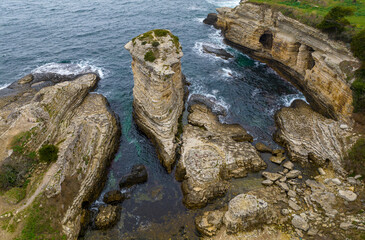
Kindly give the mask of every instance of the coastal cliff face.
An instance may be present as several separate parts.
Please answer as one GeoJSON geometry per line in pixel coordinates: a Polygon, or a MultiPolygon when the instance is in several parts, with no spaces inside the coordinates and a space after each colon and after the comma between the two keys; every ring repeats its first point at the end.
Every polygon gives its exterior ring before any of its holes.
{"type": "Polygon", "coordinates": [[[158,29],[140,35],[125,45],[125,47],[131,54],[133,59],[132,66],[134,77],[133,97],[134,117],[135,121],[141,130],[153,141],[156,146],[160,160],[169,173],[171,171],[171,167],[175,160],[175,152],[177,145],[175,141],[175,136],[178,131],[178,122],[184,108],[184,88],[183,75],[181,71],[181,66],[180,59],[183,55],[178,38],[173,35],[167,30],[158,29]]]}
{"type": "Polygon", "coordinates": [[[297,86],[305,95],[307,99],[315,110],[328,117],[338,120],[348,121],[353,110],[352,101],[352,93],[350,87],[350,83],[353,77],[353,73],[359,66],[359,62],[345,45],[340,42],[331,40],[324,34],[318,30],[303,24],[295,20],[285,16],[279,12],[271,9],[269,6],[250,3],[242,3],[234,8],[218,8],[218,19],[216,25],[223,30],[226,39],[244,48],[245,51],[260,60],[267,62],[272,66],[280,73],[289,77],[291,82],[297,86]]]}
{"type": "Polygon", "coordinates": [[[89,93],[96,85],[99,78],[96,74],[85,74],[71,81],[60,82],[56,84],[53,80],[34,83],[34,76],[28,74],[28,80],[24,81],[24,78],[12,85],[14,89],[4,89],[0,102],[2,106],[0,117],[0,128],[2,132],[0,140],[0,166],[27,156],[36,151],[46,144],[56,145],[59,149],[57,161],[48,165],[43,171],[30,172],[30,181],[25,199],[16,204],[8,205],[4,204],[13,214],[10,222],[16,222],[17,217],[21,217],[27,221],[26,216],[22,212],[28,212],[36,206],[41,206],[45,208],[56,205],[55,209],[45,214],[44,218],[50,217],[57,220],[51,221],[59,232],[66,235],[68,239],[76,239],[83,223],[82,213],[101,191],[106,174],[107,167],[118,146],[120,131],[119,121],[116,116],[109,108],[107,100],[101,94],[89,93]],[[22,144],[22,152],[15,151],[12,145],[13,139],[25,133],[27,137],[22,144]]]}
{"type": "Polygon", "coordinates": [[[249,142],[254,139],[240,125],[234,124],[221,124],[216,116],[204,105],[196,104],[189,109],[190,113],[188,117],[189,124],[185,125],[183,131],[183,141],[181,151],[181,157],[177,166],[176,175],[177,179],[182,181],[182,188],[184,195],[184,202],[186,206],[190,208],[203,207],[211,200],[225,194],[229,186],[229,179],[234,178],[245,177],[248,172],[258,171],[266,167],[266,165],[257,152],[254,146],[249,142]]]}
{"type": "Polygon", "coordinates": [[[313,111],[310,106],[301,100],[297,100],[292,103],[291,107],[284,107],[275,114],[275,121],[278,128],[274,137],[276,141],[286,148],[291,160],[299,162],[303,164],[313,163],[320,166],[330,163],[337,173],[345,173],[343,167],[343,161],[347,152],[353,143],[353,135],[349,126],[325,117],[318,113],[313,111]]]}

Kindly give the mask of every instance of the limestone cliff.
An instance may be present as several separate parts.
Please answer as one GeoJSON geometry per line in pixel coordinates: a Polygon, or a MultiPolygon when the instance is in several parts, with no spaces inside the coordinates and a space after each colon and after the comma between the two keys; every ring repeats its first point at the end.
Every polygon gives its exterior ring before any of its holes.
{"type": "Polygon", "coordinates": [[[221,124],[216,116],[206,106],[197,104],[192,106],[188,118],[189,124],[185,125],[183,131],[183,142],[181,150],[181,155],[176,172],[178,179],[183,181],[182,188],[184,195],[184,202],[189,208],[199,207],[203,207],[211,200],[219,196],[224,195],[229,186],[227,180],[246,176],[248,172],[257,171],[266,167],[265,163],[256,151],[255,147],[251,144],[252,138],[240,125],[229,124],[221,124]]]}
{"type": "Polygon", "coordinates": [[[94,74],[86,74],[67,81],[55,81],[56,75],[45,81],[36,81],[35,76],[29,74],[26,80],[22,79],[7,89],[3,90],[1,99],[0,124],[1,133],[0,142],[0,167],[25,157],[28,162],[30,156],[46,144],[53,144],[59,148],[57,161],[49,164],[43,172],[29,170],[30,178],[26,198],[17,204],[8,206],[8,211],[13,211],[14,215],[10,222],[14,222],[17,217],[22,216],[23,210],[30,209],[36,204],[43,206],[58,206],[43,217],[55,219],[51,221],[54,226],[69,239],[77,239],[82,223],[82,212],[97,196],[101,190],[107,167],[118,146],[120,131],[118,118],[109,108],[107,100],[101,94],[89,93],[97,84],[99,77],[94,74]],[[12,144],[19,136],[27,136],[22,143],[22,151],[16,150],[12,144]]]}
{"type": "Polygon", "coordinates": [[[291,82],[301,89],[315,110],[325,115],[334,119],[348,120],[353,110],[352,103],[352,93],[350,89],[348,81],[353,77],[353,73],[359,65],[358,60],[354,58],[352,54],[346,46],[340,42],[331,40],[327,36],[318,30],[301,23],[284,15],[277,11],[273,10],[268,5],[249,3],[242,3],[234,8],[218,8],[218,19],[216,25],[222,29],[226,39],[239,46],[244,48],[246,52],[259,59],[267,62],[282,74],[289,76],[291,82]]]}
{"type": "Polygon", "coordinates": [[[135,121],[142,131],[155,143],[160,160],[169,173],[171,171],[171,167],[175,160],[175,153],[176,147],[175,136],[178,131],[178,120],[182,113],[184,106],[184,86],[180,60],[183,55],[180,44],[177,37],[173,35],[167,30],[158,29],[142,34],[131,41],[124,46],[131,54],[133,59],[132,66],[134,77],[133,97],[134,117],[135,121]]]}

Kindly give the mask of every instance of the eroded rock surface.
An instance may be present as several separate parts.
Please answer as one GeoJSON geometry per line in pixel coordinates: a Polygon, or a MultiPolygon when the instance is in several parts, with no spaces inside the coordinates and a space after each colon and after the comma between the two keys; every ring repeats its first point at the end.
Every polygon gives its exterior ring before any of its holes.
{"type": "Polygon", "coordinates": [[[234,43],[244,48],[249,53],[255,57],[268,62],[283,74],[290,75],[291,81],[301,89],[316,110],[329,117],[336,119],[349,119],[353,110],[352,101],[352,93],[346,79],[353,78],[353,72],[360,66],[358,60],[354,58],[351,52],[343,43],[329,39],[326,34],[324,34],[318,30],[285,16],[278,11],[272,10],[269,5],[241,2],[241,4],[233,9],[226,7],[217,9],[218,13],[218,19],[216,23],[224,32],[225,38],[234,43]]]}
{"type": "Polygon", "coordinates": [[[118,146],[120,131],[118,119],[109,108],[107,100],[101,94],[89,93],[96,85],[99,78],[94,74],[87,74],[72,79],[65,77],[66,81],[62,82],[62,76],[58,75],[55,79],[42,81],[44,85],[40,90],[32,87],[36,78],[29,75],[13,85],[10,89],[6,89],[7,93],[1,96],[0,127],[1,131],[0,144],[0,165],[17,154],[10,150],[12,140],[24,132],[28,136],[23,144],[23,155],[36,151],[44,144],[50,144],[57,145],[59,149],[57,162],[51,164],[47,172],[39,184],[17,209],[20,211],[32,204],[36,195],[43,194],[45,203],[57,201],[63,205],[54,212],[55,217],[60,218],[61,230],[69,239],[76,239],[80,231],[82,206],[94,200],[102,189],[107,167],[118,146]]]}
{"type": "Polygon", "coordinates": [[[182,187],[184,195],[184,203],[189,207],[202,207],[206,205],[208,201],[216,197],[224,195],[228,187],[227,179],[242,177],[246,176],[249,171],[257,171],[266,167],[266,165],[257,152],[254,146],[249,142],[252,138],[241,126],[235,125],[221,124],[216,116],[205,105],[192,105],[188,119],[189,124],[184,126],[180,161],[179,161],[176,174],[178,179],[183,180],[182,187]]]}
{"type": "Polygon", "coordinates": [[[134,120],[143,132],[155,143],[159,157],[162,163],[170,173],[171,167],[175,160],[175,153],[176,147],[175,136],[178,131],[178,120],[182,113],[184,106],[184,86],[180,60],[183,55],[178,38],[173,35],[167,30],[154,30],[138,36],[124,46],[133,57],[132,68],[134,76],[133,100],[134,114],[134,120]]]}
{"type": "Polygon", "coordinates": [[[346,130],[340,128],[340,123],[331,119],[326,118],[320,114],[312,110],[311,107],[304,102],[299,100],[297,100],[292,103],[291,107],[283,108],[275,114],[275,121],[278,129],[275,135],[275,140],[286,148],[291,160],[303,163],[308,163],[309,160],[314,162],[319,165],[323,165],[327,161],[331,162],[336,171],[343,172],[342,161],[350,145],[347,141],[347,137],[352,135],[346,130]]]}

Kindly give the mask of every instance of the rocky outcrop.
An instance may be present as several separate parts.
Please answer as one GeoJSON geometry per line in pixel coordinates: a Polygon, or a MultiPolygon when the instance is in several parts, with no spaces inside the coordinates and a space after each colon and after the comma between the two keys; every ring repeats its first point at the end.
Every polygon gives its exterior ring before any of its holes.
{"type": "Polygon", "coordinates": [[[142,34],[131,41],[124,46],[131,54],[133,59],[132,66],[134,77],[133,97],[134,117],[135,121],[141,130],[155,143],[160,160],[169,173],[171,171],[171,167],[175,160],[175,153],[176,147],[175,136],[178,131],[178,122],[184,107],[184,89],[183,76],[181,72],[181,66],[180,59],[183,55],[180,44],[177,37],[172,35],[170,31],[158,29],[142,34]]]}
{"type": "Polygon", "coordinates": [[[277,112],[275,116],[275,121],[278,128],[275,134],[274,139],[286,148],[291,160],[300,162],[301,163],[307,163],[310,161],[319,165],[323,165],[330,162],[335,170],[340,173],[344,172],[342,165],[342,162],[346,154],[348,149],[351,145],[349,137],[352,135],[347,126],[331,119],[326,118],[320,114],[312,110],[311,107],[301,100],[297,100],[292,103],[291,107],[286,107],[277,112]]]}
{"type": "Polygon", "coordinates": [[[322,33],[318,30],[308,26],[286,16],[264,4],[246,3],[242,3],[234,8],[218,8],[218,19],[216,24],[223,30],[226,39],[239,47],[243,47],[245,51],[260,60],[267,62],[282,74],[288,76],[290,80],[303,92],[315,110],[325,115],[334,119],[339,119],[348,120],[353,110],[352,103],[352,93],[348,82],[353,76],[353,72],[360,66],[358,60],[355,59],[350,51],[343,43],[329,39],[326,34],[322,33]]]}
{"type": "Polygon", "coordinates": [[[252,141],[252,137],[239,125],[235,125],[221,124],[216,116],[205,105],[194,105],[189,109],[190,113],[188,119],[189,124],[184,126],[181,152],[181,156],[177,168],[176,175],[178,179],[183,181],[182,188],[184,195],[184,204],[190,208],[204,206],[212,199],[224,195],[228,187],[227,179],[245,177],[249,171],[257,171],[267,166],[257,153],[255,147],[248,141],[252,141]]]}
{"type": "Polygon", "coordinates": [[[44,205],[50,202],[57,202],[62,205],[53,214],[60,216],[61,230],[69,239],[77,239],[81,226],[81,216],[82,208],[89,205],[101,191],[106,174],[107,167],[117,148],[119,142],[120,128],[118,118],[109,108],[107,100],[102,95],[90,92],[97,84],[99,77],[94,74],[87,74],[74,78],[65,77],[63,83],[60,74],[52,81],[48,79],[37,83],[33,82],[37,77],[30,75],[9,87],[1,97],[0,126],[1,132],[0,143],[0,165],[8,159],[19,159],[19,152],[11,151],[13,139],[25,132],[27,137],[22,144],[24,155],[34,152],[45,144],[52,144],[57,146],[59,150],[57,161],[51,164],[38,187],[23,201],[17,210],[20,211],[31,205],[36,196],[46,196],[42,199],[44,205]],[[41,89],[35,88],[35,84],[42,87],[41,89]]]}

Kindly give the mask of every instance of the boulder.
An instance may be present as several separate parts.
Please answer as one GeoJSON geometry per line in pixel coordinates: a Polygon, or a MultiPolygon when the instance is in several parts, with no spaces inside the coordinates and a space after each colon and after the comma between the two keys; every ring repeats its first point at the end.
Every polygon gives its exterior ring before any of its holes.
{"type": "Polygon", "coordinates": [[[353,192],[349,190],[339,190],[339,192],[338,192],[340,197],[341,197],[347,201],[351,202],[356,200],[357,199],[357,195],[353,192]]]}
{"type": "Polygon", "coordinates": [[[298,215],[294,215],[293,219],[292,220],[292,225],[296,228],[301,230],[306,231],[309,229],[309,225],[305,219],[298,215]]]}
{"type": "Polygon", "coordinates": [[[300,175],[301,175],[301,171],[297,170],[293,170],[289,171],[286,175],[287,178],[289,179],[296,178],[300,175]]]}
{"type": "Polygon", "coordinates": [[[203,234],[207,236],[212,236],[216,234],[218,230],[222,227],[223,223],[223,218],[225,211],[216,210],[214,211],[203,212],[205,213],[195,218],[195,225],[198,231],[203,234]]]}
{"type": "Polygon", "coordinates": [[[260,142],[258,142],[255,146],[257,150],[257,151],[262,152],[264,152],[271,153],[272,151],[273,150],[264,144],[260,142]]]}
{"type": "Polygon", "coordinates": [[[285,159],[287,157],[283,156],[281,153],[276,156],[272,156],[270,157],[270,161],[280,165],[285,159]]]}
{"type": "Polygon", "coordinates": [[[265,224],[267,220],[267,216],[268,206],[267,202],[252,195],[240,194],[234,198],[230,201],[228,207],[228,211],[225,213],[223,221],[227,229],[227,233],[231,233],[233,234],[238,232],[243,231],[251,227],[254,227],[260,225],[265,224]]]}
{"type": "Polygon", "coordinates": [[[104,203],[109,204],[115,204],[122,203],[125,199],[126,198],[125,194],[123,194],[118,190],[113,190],[106,193],[105,194],[103,198],[104,203]]]}
{"type": "Polygon", "coordinates": [[[291,161],[288,161],[284,163],[283,166],[285,168],[291,170],[293,169],[294,165],[291,161]]]}
{"type": "Polygon", "coordinates": [[[134,165],[130,173],[122,177],[119,182],[119,187],[122,188],[130,187],[136,184],[140,184],[146,182],[148,177],[147,170],[145,166],[141,164],[137,164],[139,165],[134,165]]]}
{"type": "Polygon", "coordinates": [[[120,217],[120,210],[121,210],[119,206],[107,205],[105,206],[101,206],[100,205],[99,210],[95,218],[95,222],[94,223],[96,228],[99,229],[103,230],[106,229],[113,227],[118,221],[120,217]]]}
{"type": "Polygon", "coordinates": [[[271,181],[274,182],[282,177],[283,176],[277,173],[273,173],[264,171],[263,173],[262,171],[262,176],[271,181]]]}

